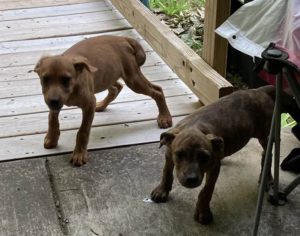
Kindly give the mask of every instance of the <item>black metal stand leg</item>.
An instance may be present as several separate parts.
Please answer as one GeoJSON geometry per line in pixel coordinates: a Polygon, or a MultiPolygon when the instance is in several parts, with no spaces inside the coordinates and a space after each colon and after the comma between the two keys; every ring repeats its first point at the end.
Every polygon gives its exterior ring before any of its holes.
{"type": "MultiPolygon", "coordinates": [[[[281,96],[276,96],[275,106],[274,108],[270,131],[268,143],[266,152],[265,157],[263,169],[261,177],[261,181],[259,189],[258,198],[256,209],[255,220],[252,235],[255,236],[257,235],[258,229],[262,208],[264,193],[266,187],[266,183],[272,161],[272,151],[274,139],[276,141],[275,146],[276,144],[275,151],[280,150],[280,123],[278,124],[280,121],[280,97],[281,96]]],[[[276,90],[281,89],[282,83],[282,79],[281,75],[278,75],[276,81],[276,90]]],[[[274,198],[278,200],[278,175],[275,175],[274,186],[277,185],[274,192],[277,197],[274,198]]],[[[275,154],[278,162],[277,167],[275,164],[275,168],[279,170],[279,154],[275,154]]],[[[277,95],[277,90],[275,94],[277,95]]]]}
{"type": "Polygon", "coordinates": [[[300,184],[300,175],[290,183],[283,191],[283,192],[285,195],[286,196],[300,184]]]}
{"type": "MultiPolygon", "coordinates": [[[[267,177],[270,164],[271,166],[272,156],[273,141],[275,128],[274,124],[275,122],[275,118],[273,115],[272,123],[270,131],[269,139],[267,149],[265,155],[263,170],[261,177],[261,181],[260,183],[258,197],[256,209],[255,220],[252,235],[255,236],[257,235],[260,218],[261,213],[265,187],[266,185],[267,177]]],[[[274,108],[274,112],[275,114],[275,110],[274,108]]]]}
{"type": "Polygon", "coordinates": [[[276,48],[274,43],[271,43],[267,49],[262,54],[263,67],[271,74],[276,74],[276,98],[271,125],[268,143],[261,178],[261,183],[259,187],[258,199],[256,209],[255,220],[252,235],[257,236],[262,207],[265,187],[266,187],[266,183],[272,161],[272,153],[273,143],[275,142],[274,165],[274,185],[272,190],[269,194],[269,201],[275,205],[284,205],[286,201],[286,196],[300,184],[300,175],[286,187],[283,191],[279,191],[279,174],[280,152],[280,142],[281,120],[281,102],[282,80],[282,71],[287,79],[289,86],[292,90],[299,108],[300,108],[300,86],[290,71],[294,70],[290,64],[285,64],[289,56],[287,53],[276,48]]]}
{"type": "Polygon", "coordinates": [[[274,161],[274,179],[273,196],[273,200],[276,204],[277,203],[279,199],[278,195],[279,189],[279,173],[280,153],[280,141],[281,121],[281,101],[282,81],[282,74],[280,74],[276,76],[276,92],[275,113],[275,140],[274,161]]]}
{"type": "Polygon", "coordinates": [[[269,201],[274,205],[282,205],[285,203],[280,200],[279,193],[279,175],[280,155],[280,147],[281,119],[281,102],[282,82],[282,75],[281,73],[276,76],[276,93],[275,110],[276,112],[274,113],[275,117],[275,133],[274,138],[275,142],[274,159],[274,183],[272,187],[269,192],[269,201]]]}

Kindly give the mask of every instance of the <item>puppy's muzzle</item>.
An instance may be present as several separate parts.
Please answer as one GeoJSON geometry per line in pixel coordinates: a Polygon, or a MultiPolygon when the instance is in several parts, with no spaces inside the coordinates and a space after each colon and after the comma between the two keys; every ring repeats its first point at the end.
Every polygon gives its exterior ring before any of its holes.
{"type": "Polygon", "coordinates": [[[62,108],[63,104],[60,99],[59,97],[51,97],[48,101],[47,103],[50,109],[56,111],[60,110],[62,108]]]}
{"type": "Polygon", "coordinates": [[[202,180],[203,178],[199,175],[196,173],[191,173],[189,174],[188,174],[180,181],[183,186],[189,188],[194,188],[199,186],[200,184],[201,186],[202,180]]]}

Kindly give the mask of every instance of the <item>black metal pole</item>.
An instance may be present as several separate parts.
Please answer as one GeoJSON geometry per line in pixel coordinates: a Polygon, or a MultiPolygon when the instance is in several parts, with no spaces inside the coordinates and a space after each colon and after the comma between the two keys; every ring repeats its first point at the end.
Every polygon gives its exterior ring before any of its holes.
{"type": "Polygon", "coordinates": [[[276,111],[275,116],[276,114],[275,121],[275,140],[274,161],[274,178],[273,199],[273,203],[278,204],[279,198],[278,194],[279,190],[279,173],[280,153],[280,142],[281,136],[280,138],[281,126],[281,102],[282,82],[282,73],[279,73],[276,77],[276,100],[275,104],[276,108],[275,109],[276,111]]]}
{"type": "MultiPolygon", "coordinates": [[[[268,172],[272,163],[272,151],[274,140],[276,129],[275,130],[276,124],[276,120],[278,123],[278,118],[275,118],[281,115],[280,114],[280,109],[278,109],[280,106],[277,94],[278,91],[276,91],[276,98],[275,103],[272,120],[270,130],[269,138],[267,148],[265,155],[265,157],[263,169],[261,176],[261,181],[259,189],[257,204],[256,209],[255,220],[253,229],[252,234],[252,236],[256,236],[258,231],[259,224],[262,208],[262,206],[264,194],[267,178],[268,172]]],[[[282,83],[282,77],[283,76],[279,75],[276,80],[276,84],[278,84],[275,89],[279,88],[282,83]]]]}
{"type": "MultiPolygon", "coordinates": [[[[257,234],[259,225],[260,217],[262,209],[262,205],[264,194],[266,184],[267,176],[272,159],[272,152],[274,136],[275,126],[275,115],[274,116],[273,114],[270,131],[268,143],[264,161],[263,170],[261,176],[261,180],[259,188],[258,198],[256,208],[255,217],[254,228],[253,226],[252,236],[256,236],[257,234]]],[[[276,113],[275,108],[273,113],[275,114],[276,113]]]]}

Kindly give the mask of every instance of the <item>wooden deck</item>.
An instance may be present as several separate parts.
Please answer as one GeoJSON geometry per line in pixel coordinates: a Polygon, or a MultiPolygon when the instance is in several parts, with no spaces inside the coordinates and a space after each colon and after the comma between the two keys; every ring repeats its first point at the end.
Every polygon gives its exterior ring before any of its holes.
{"type": "MultiPolygon", "coordinates": [[[[175,122],[196,109],[200,105],[197,98],[130,25],[124,18],[112,5],[109,1],[101,0],[2,0],[0,4],[0,123],[1,130],[0,135],[0,161],[72,152],[75,144],[75,136],[81,122],[81,111],[74,107],[65,107],[60,115],[61,133],[59,145],[56,149],[49,150],[43,149],[43,141],[47,128],[48,109],[44,103],[38,78],[36,74],[32,71],[37,60],[43,55],[60,53],[75,43],[85,38],[103,34],[123,35],[133,37],[141,43],[147,54],[147,60],[142,69],[147,78],[157,84],[162,86],[166,96],[167,102],[175,122]]],[[[89,149],[97,149],[157,141],[161,132],[156,123],[157,109],[153,100],[145,96],[136,94],[125,87],[116,100],[108,108],[105,112],[96,113],[89,143],[89,149]]],[[[96,95],[98,98],[105,97],[106,93],[96,95]]]]}

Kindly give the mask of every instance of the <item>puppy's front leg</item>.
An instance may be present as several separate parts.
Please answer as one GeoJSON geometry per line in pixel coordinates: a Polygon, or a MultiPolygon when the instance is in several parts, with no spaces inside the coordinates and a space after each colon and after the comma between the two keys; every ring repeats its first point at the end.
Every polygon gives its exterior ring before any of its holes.
{"type": "Polygon", "coordinates": [[[87,107],[83,107],[82,110],[83,116],[81,126],[77,134],[76,141],[76,145],[71,158],[70,161],[73,165],[77,166],[81,166],[87,162],[87,147],[89,139],[90,131],[92,123],[94,117],[96,100],[94,96],[92,102],[85,103],[88,104],[87,107]]]}
{"type": "Polygon", "coordinates": [[[206,182],[204,187],[201,191],[198,197],[198,201],[196,206],[196,210],[194,215],[194,219],[202,224],[208,224],[213,221],[213,216],[210,210],[210,206],[209,206],[217,179],[219,175],[220,169],[220,163],[216,163],[216,164],[213,169],[207,172],[206,175],[206,182]]]}
{"type": "Polygon", "coordinates": [[[173,176],[174,163],[172,159],[172,155],[170,150],[171,149],[167,148],[165,156],[165,165],[163,170],[163,174],[161,182],[151,193],[151,199],[156,202],[166,202],[170,191],[171,191],[174,177],[173,176]]]}
{"type": "Polygon", "coordinates": [[[53,148],[54,148],[57,146],[59,137],[60,136],[59,123],[58,117],[59,115],[59,111],[55,111],[51,110],[49,111],[48,122],[48,130],[44,140],[44,148],[48,149],[53,148]]]}

